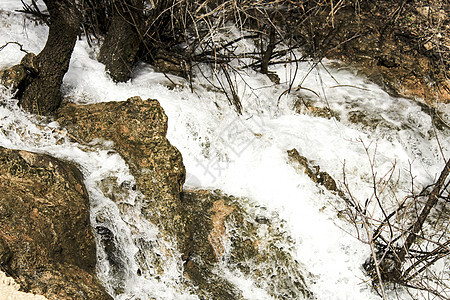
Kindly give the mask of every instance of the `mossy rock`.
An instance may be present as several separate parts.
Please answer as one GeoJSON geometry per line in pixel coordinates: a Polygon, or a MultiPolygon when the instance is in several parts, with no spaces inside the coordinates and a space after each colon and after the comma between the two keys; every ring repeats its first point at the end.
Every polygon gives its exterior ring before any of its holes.
{"type": "Polygon", "coordinates": [[[96,249],[89,218],[89,202],[88,195],[83,183],[82,175],[74,165],[43,154],[0,148],[0,228],[0,268],[15,279],[23,291],[43,295],[50,299],[111,299],[95,275],[96,249]]]}
{"type": "Polygon", "coordinates": [[[139,97],[131,97],[127,101],[117,102],[108,102],[89,105],[78,105],[71,103],[65,103],[57,112],[57,120],[76,140],[87,144],[98,139],[114,142],[114,150],[118,152],[128,165],[131,173],[135,177],[137,187],[145,197],[142,212],[149,220],[171,236],[176,237],[179,243],[183,245],[184,231],[184,225],[182,221],[182,206],[180,200],[180,193],[185,177],[185,170],[180,152],[166,139],[167,127],[167,116],[157,100],[149,99],[144,101],[139,97]]]}
{"type": "Polygon", "coordinates": [[[202,290],[207,299],[238,299],[242,298],[240,291],[219,271],[213,272],[214,269],[219,270],[224,267],[253,281],[256,287],[261,288],[276,299],[300,299],[313,297],[307,287],[304,275],[304,267],[292,257],[295,246],[287,231],[283,230],[284,223],[274,215],[269,213],[264,209],[254,206],[248,199],[235,197],[226,195],[219,191],[196,190],[198,191],[185,191],[182,198],[186,209],[186,220],[190,242],[184,252],[187,254],[185,266],[186,275],[193,280],[202,290]]]}

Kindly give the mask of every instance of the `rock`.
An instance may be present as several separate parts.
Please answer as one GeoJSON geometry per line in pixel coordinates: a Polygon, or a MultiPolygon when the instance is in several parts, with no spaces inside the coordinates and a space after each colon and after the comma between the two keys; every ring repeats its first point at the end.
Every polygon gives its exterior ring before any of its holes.
{"type": "MultiPolygon", "coordinates": [[[[384,120],[381,116],[374,114],[369,114],[366,112],[358,110],[348,112],[347,120],[351,123],[355,124],[359,124],[368,129],[371,131],[375,131],[378,127],[386,127],[390,128],[391,127],[389,126],[394,124],[390,124],[384,120]]],[[[396,129],[398,130],[400,128],[394,128],[393,125],[391,129],[396,129]]]]}
{"type": "Polygon", "coordinates": [[[28,75],[25,68],[21,65],[16,65],[4,70],[0,71],[0,83],[6,87],[11,89],[12,91],[16,91],[21,83],[24,82],[28,75]]]}
{"type": "Polygon", "coordinates": [[[203,297],[207,299],[243,299],[239,290],[223,273],[212,271],[216,269],[220,269],[219,265],[224,264],[232,271],[240,272],[243,276],[252,280],[259,288],[263,289],[270,295],[277,299],[299,299],[311,297],[311,292],[307,289],[303,273],[304,267],[290,255],[293,245],[288,233],[282,230],[283,224],[276,216],[268,214],[265,210],[256,208],[246,199],[229,196],[219,191],[196,190],[183,192],[182,199],[186,212],[185,216],[189,238],[189,242],[184,250],[185,256],[185,273],[200,289],[203,297]]]}
{"type": "Polygon", "coordinates": [[[166,139],[167,127],[167,117],[157,100],[148,100],[144,101],[138,97],[134,97],[122,102],[110,102],[87,105],[66,104],[59,108],[57,121],[73,136],[78,140],[88,143],[98,139],[102,139],[114,142],[114,148],[123,158],[129,166],[130,171],[135,178],[137,187],[145,196],[142,212],[146,218],[158,226],[171,236],[175,236],[180,245],[184,243],[185,233],[184,224],[182,220],[182,206],[180,200],[180,194],[185,178],[185,170],[180,152],[166,139]]]}
{"type": "Polygon", "coordinates": [[[271,81],[272,82],[276,84],[280,84],[280,79],[278,75],[274,72],[270,72],[266,73],[266,75],[271,81]]]}
{"type": "Polygon", "coordinates": [[[339,114],[333,111],[328,107],[327,106],[323,107],[314,106],[318,103],[314,101],[300,96],[299,98],[294,101],[293,108],[294,111],[299,114],[306,114],[315,117],[325,118],[327,119],[336,118],[337,120],[341,120],[339,114]]]}
{"type": "Polygon", "coordinates": [[[89,220],[89,208],[88,195],[84,187],[81,173],[72,165],[46,155],[7,149],[0,147],[0,227],[0,265],[21,287],[23,291],[43,295],[50,299],[111,299],[95,276],[96,250],[89,220]]]}
{"type": "Polygon", "coordinates": [[[319,166],[315,165],[305,157],[300,155],[296,148],[287,151],[289,158],[291,162],[297,164],[297,167],[304,169],[304,173],[314,182],[325,187],[328,190],[334,192],[338,192],[338,194],[344,194],[338,190],[337,185],[335,181],[328,173],[321,171],[319,166]]]}
{"type": "Polygon", "coordinates": [[[21,292],[19,291],[20,287],[11,277],[7,277],[5,273],[0,271],[0,299],[5,299],[12,300],[16,299],[25,300],[47,300],[44,296],[21,292]]]}
{"type": "Polygon", "coordinates": [[[341,9],[333,15],[334,23],[333,29],[329,28],[320,29],[328,24],[329,11],[325,10],[317,16],[318,20],[314,30],[315,39],[324,41],[322,45],[328,50],[325,57],[343,61],[359,71],[358,72],[382,87],[391,95],[413,98],[421,97],[426,103],[434,105],[439,102],[448,103],[450,99],[445,83],[448,77],[450,51],[446,50],[450,39],[450,30],[448,30],[448,6],[437,0],[428,1],[405,1],[399,8],[388,1],[366,2],[356,10],[350,6],[341,9]],[[333,38],[329,39],[329,32],[333,32],[333,38]],[[348,20],[358,20],[353,22],[348,20]]]}
{"type": "Polygon", "coordinates": [[[36,54],[31,53],[27,53],[22,59],[20,64],[11,67],[5,70],[0,71],[0,83],[5,86],[12,89],[12,91],[17,91],[25,81],[29,79],[30,74],[38,74],[38,69],[35,63],[36,54]]]}
{"type": "Polygon", "coordinates": [[[160,49],[157,53],[152,63],[159,72],[173,74],[182,77],[187,78],[190,71],[189,65],[186,62],[185,58],[181,55],[173,52],[169,52],[162,49],[160,49]]]}
{"type": "MultiPolygon", "coordinates": [[[[227,267],[253,280],[261,288],[280,299],[298,299],[311,295],[306,286],[302,271],[303,267],[289,255],[292,243],[287,234],[279,228],[280,222],[273,216],[253,215],[244,203],[248,200],[227,196],[220,192],[200,191],[189,191],[181,192],[185,177],[185,171],[180,152],[166,139],[167,125],[167,117],[157,100],[143,100],[138,97],[133,97],[124,102],[112,102],[87,105],[64,104],[59,110],[57,120],[74,138],[83,143],[91,143],[102,139],[114,142],[114,148],[126,161],[136,181],[136,186],[129,187],[143,194],[141,211],[145,218],[158,226],[165,237],[175,237],[184,262],[184,274],[190,288],[194,286],[195,293],[202,299],[226,300],[231,299],[243,299],[242,292],[221,271],[224,262],[227,267]]],[[[121,263],[115,256],[116,251],[112,233],[106,228],[98,226],[99,238],[112,268],[121,268],[121,263]]],[[[121,187],[114,185],[115,179],[104,179],[103,193],[118,202],[127,195],[121,187]]],[[[150,243],[146,249],[152,249],[150,243]]],[[[144,268],[138,272],[147,272],[144,268]]]]}

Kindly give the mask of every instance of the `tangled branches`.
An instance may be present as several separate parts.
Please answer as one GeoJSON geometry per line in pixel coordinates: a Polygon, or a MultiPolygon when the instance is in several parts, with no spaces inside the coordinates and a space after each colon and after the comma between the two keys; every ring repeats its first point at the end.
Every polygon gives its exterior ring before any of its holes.
{"type": "MultiPolygon", "coordinates": [[[[238,113],[242,112],[242,106],[231,78],[244,69],[251,69],[265,74],[274,82],[280,81],[270,69],[274,64],[287,63],[295,63],[311,56],[319,61],[334,44],[330,42],[337,34],[339,25],[334,16],[338,11],[349,8],[354,10],[359,1],[348,0],[187,0],[81,0],[76,3],[83,17],[81,28],[91,45],[94,40],[107,45],[105,52],[101,50],[100,58],[115,81],[128,81],[133,64],[140,60],[152,64],[161,72],[170,73],[187,78],[207,75],[209,81],[218,83],[217,88],[223,90],[238,113]],[[108,57],[113,47],[119,54],[119,60],[108,57]],[[301,49],[306,56],[297,57],[295,50],[301,49]],[[211,72],[206,73],[198,69],[208,65],[211,72]],[[132,42],[125,36],[133,36],[132,42]],[[121,49],[116,47],[127,47],[131,49],[121,49]],[[111,38],[111,30],[115,36],[111,38]]],[[[41,12],[36,4],[36,0],[30,0],[31,4],[23,3],[25,12],[47,21],[46,12],[41,12]]]]}
{"type": "Polygon", "coordinates": [[[448,281],[450,274],[446,273],[445,268],[433,268],[438,264],[446,264],[450,251],[450,206],[450,189],[450,159],[446,162],[445,166],[436,182],[417,193],[414,186],[414,179],[411,174],[411,192],[402,199],[396,199],[396,193],[390,190],[395,183],[394,174],[397,167],[395,163],[383,176],[379,177],[375,169],[375,154],[370,155],[369,146],[364,146],[369,159],[372,179],[372,196],[364,202],[359,201],[352,193],[344,173],[344,184],[348,197],[348,216],[359,231],[360,224],[364,229],[364,233],[358,233],[358,238],[369,245],[371,249],[371,257],[364,263],[364,269],[372,277],[374,288],[386,299],[385,288],[387,284],[396,284],[433,294],[442,299],[448,299],[450,295],[450,288],[448,281]]]}

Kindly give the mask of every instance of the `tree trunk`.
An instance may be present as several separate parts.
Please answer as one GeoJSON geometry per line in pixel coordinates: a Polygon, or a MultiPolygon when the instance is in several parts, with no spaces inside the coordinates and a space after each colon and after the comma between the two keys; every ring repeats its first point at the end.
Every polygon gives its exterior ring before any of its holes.
{"type": "Polygon", "coordinates": [[[430,213],[432,208],[436,206],[441,190],[444,185],[446,180],[450,173],[450,158],[446,163],[446,164],[428,199],[417,220],[413,225],[411,230],[408,235],[404,245],[398,256],[399,261],[402,263],[411,247],[417,238],[418,234],[422,229],[424,223],[430,213]]]}
{"type": "Polygon", "coordinates": [[[68,69],[70,60],[80,27],[81,15],[75,4],[75,0],[44,0],[50,15],[50,21],[49,32],[46,44],[43,50],[37,56],[34,62],[38,71],[25,86],[23,93],[20,93],[19,100],[20,105],[26,110],[30,112],[45,115],[49,115],[59,107],[62,100],[60,89],[64,76],[68,69]]]}
{"type": "Polygon", "coordinates": [[[143,0],[112,0],[113,14],[108,33],[102,46],[98,57],[99,61],[105,64],[106,69],[114,80],[120,82],[124,82],[128,80],[130,76],[132,66],[134,63],[142,40],[140,34],[139,30],[142,24],[143,18],[143,0]]]}
{"type": "Polygon", "coordinates": [[[271,27],[268,34],[269,36],[269,40],[266,49],[264,50],[262,45],[262,52],[261,71],[259,71],[263,74],[268,74],[269,70],[268,69],[269,63],[276,45],[276,37],[275,28],[271,27]]]}

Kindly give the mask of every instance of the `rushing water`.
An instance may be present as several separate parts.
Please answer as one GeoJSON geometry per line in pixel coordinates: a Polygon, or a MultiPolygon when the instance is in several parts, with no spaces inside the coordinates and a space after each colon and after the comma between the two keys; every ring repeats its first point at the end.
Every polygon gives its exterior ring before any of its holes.
{"type": "MultiPolygon", "coordinates": [[[[93,103],[105,101],[121,101],[135,95],[159,100],[169,118],[168,138],[182,153],[187,172],[187,187],[218,189],[234,195],[246,197],[254,204],[248,210],[266,209],[280,218],[295,243],[293,255],[305,268],[311,290],[318,299],[380,299],[370,287],[361,267],[370,252],[368,246],[357,240],[354,226],[339,218],[337,212],[344,207],[340,198],[315,184],[305,175],[298,172],[289,164],[286,151],[294,148],[339,181],[343,181],[343,169],[353,195],[363,201],[372,194],[370,160],[374,157],[376,171],[383,175],[395,164],[396,185],[392,187],[400,199],[409,191],[411,175],[418,187],[431,184],[443,166],[443,156],[450,156],[450,136],[447,128],[437,129],[429,112],[412,100],[391,97],[376,85],[358,76],[350,69],[334,67],[332,62],[325,62],[328,71],[319,66],[305,77],[313,63],[307,62],[300,65],[295,84],[305,88],[281,97],[288,85],[275,86],[263,75],[251,72],[236,78],[237,90],[245,110],[243,116],[237,116],[222,93],[209,89],[200,81],[194,82],[194,92],[180,78],[173,78],[180,86],[169,88],[167,79],[147,65],[140,65],[129,82],[116,84],[105,75],[104,67],[95,60],[95,49],[89,48],[83,39],[76,44],[69,71],[64,80],[63,93],[71,100],[78,103],[93,103]],[[293,107],[300,98],[317,106],[330,108],[334,117],[330,119],[295,113],[293,107]]],[[[98,258],[98,274],[110,293],[118,299],[197,299],[182,276],[182,261],[170,238],[162,236],[157,228],[139,215],[142,195],[132,188],[134,181],[123,159],[112,150],[108,141],[88,146],[70,141],[57,123],[31,116],[20,110],[7,90],[1,89],[0,94],[0,146],[46,153],[77,163],[82,170],[91,201],[91,221],[97,234],[98,258]],[[111,235],[116,239],[114,264],[105,253],[111,235]]],[[[37,53],[44,46],[47,29],[26,19],[21,15],[1,12],[0,44],[14,40],[23,44],[26,49],[37,53]]],[[[224,266],[221,271],[241,290],[247,299],[271,299],[267,292],[256,287],[251,278],[246,278],[224,266]]],[[[19,63],[22,54],[12,44],[0,52],[0,69],[19,63]]],[[[288,66],[280,66],[276,71],[284,83],[295,72],[288,66]]],[[[439,121],[448,124],[450,108],[442,105],[439,121]]]]}

